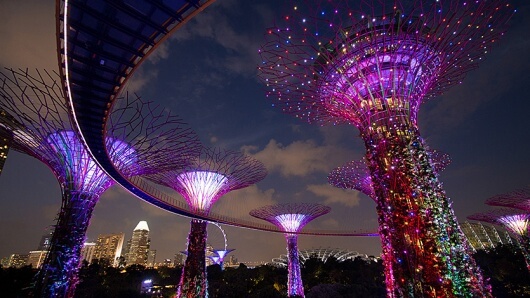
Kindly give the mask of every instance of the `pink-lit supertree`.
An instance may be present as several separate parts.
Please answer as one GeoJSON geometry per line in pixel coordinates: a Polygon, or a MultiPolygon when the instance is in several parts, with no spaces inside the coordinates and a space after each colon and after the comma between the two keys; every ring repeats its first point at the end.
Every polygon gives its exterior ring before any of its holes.
{"type": "Polygon", "coordinates": [[[451,86],[460,83],[467,72],[475,68],[484,55],[503,33],[504,27],[513,11],[505,1],[437,1],[433,0],[389,1],[338,1],[329,0],[310,4],[303,1],[293,1],[292,12],[285,16],[281,25],[268,29],[265,43],[260,50],[262,61],[259,67],[260,77],[267,86],[267,96],[283,111],[312,123],[353,124],[359,129],[367,150],[366,158],[375,193],[385,269],[387,292],[389,297],[455,296],[491,296],[490,291],[469,252],[467,241],[461,231],[451,206],[425,149],[426,145],[420,135],[417,120],[420,104],[426,99],[441,93],[451,86]]]}
{"type": "Polygon", "coordinates": [[[198,217],[191,220],[191,228],[188,238],[188,244],[187,255],[177,293],[177,297],[186,297],[191,298],[207,296],[207,285],[205,260],[207,233],[207,221],[201,218],[208,215],[213,204],[225,194],[231,191],[249,186],[262,180],[268,173],[261,162],[238,152],[212,148],[203,148],[200,156],[196,158],[186,167],[156,174],[149,177],[154,182],[172,188],[184,197],[191,210],[198,217]]]}
{"type": "Polygon", "coordinates": [[[300,268],[297,243],[298,236],[297,234],[307,223],[320,216],[330,212],[330,207],[319,204],[303,203],[288,203],[286,204],[269,205],[250,211],[250,215],[270,222],[285,232],[286,242],[287,240],[288,264],[288,297],[295,296],[304,297],[304,292],[300,268]]]}
{"type": "Polygon", "coordinates": [[[530,187],[525,187],[527,188],[523,188],[511,191],[507,193],[496,195],[486,200],[485,204],[492,206],[508,207],[513,208],[520,209],[530,213],[530,187]]]}
{"type": "MultiPolygon", "coordinates": [[[[360,161],[352,161],[332,170],[328,176],[328,183],[338,188],[347,189],[351,189],[359,191],[371,198],[377,202],[377,200],[373,186],[369,170],[365,160],[360,161]]],[[[434,150],[432,151],[428,151],[434,170],[437,172],[444,170],[451,161],[447,154],[434,150]]]]}
{"type": "Polygon", "coordinates": [[[520,247],[526,262],[528,270],[530,270],[530,235],[529,231],[530,219],[530,213],[527,211],[511,208],[496,208],[498,209],[493,209],[486,212],[473,214],[467,217],[468,219],[473,220],[486,222],[503,226],[507,230],[515,236],[520,247]]]}
{"type": "MultiPolygon", "coordinates": [[[[73,297],[77,281],[77,274],[80,263],[80,254],[93,209],[102,193],[114,183],[99,167],[89,155],[78,136],[72,129],[58,76],[40,71],[34,72],[8,70],[0,75],[0,95],[2,99],[0,107],[11,115],[16,121],[8,121],[4,118],[1,122],[13,135],[13,149],[37,158],[51,169],[58,180],[61,188],[62,202],[51,241],[50,248],[35,281],[35,295],[41,297],[73,297]]],[[[178,118],[168,117],[163,113],[157,114],[155,109],[146,109],[150,105],[138,100],[126,100],[126,110],[146,108],[144,113],[131,112],[136,118],[127,118],[123,110],[118,110],[109,128],[109,136],[106,140],[108,153],[117,168],[129,177],[144,174],[149,174],[171,163],[175,167],[184,165],[193,153],[198,154],[200,147],[199,139],[178,118]],[[173,149],[165,151],[156,145],[156,140],[160,137],[160,142],[173,149]],[[164,154],[173,159],[163,158],[164,154]],[[165,125],[160,125],[160,118],[165,125]],[[186,139],[190,144],[183,143],[186,139]]]]}
{"type": "Polygon", "coordinates": [[[13,133],[7,128],[14,125],[14,119],[7,113],[4,110],[0,109],[0,176],[1,176],[3,168],[7,158],[11,144],[13,140],[13,133]],[[12,122],[9,124],[3,124],[3,122],[12,122]]]}

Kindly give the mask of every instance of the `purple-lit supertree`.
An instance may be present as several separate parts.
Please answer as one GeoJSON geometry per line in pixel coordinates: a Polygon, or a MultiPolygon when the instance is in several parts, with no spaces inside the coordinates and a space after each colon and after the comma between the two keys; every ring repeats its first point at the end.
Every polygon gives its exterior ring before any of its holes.
{"type": "MultiPolygon", "coordinates": [[[[332,170],[328,176],[328,180],[329,184],[341,189],[351,189],[359,191],[371,198],[377,203],[377,200],[373,186],[369,170],[365,160],[360,161],[352,161],[332,170]]],[[[437,172],[444,170],[451,161],[447,154],[434,150],[432,151],[428,151],[434,170],[437,172]]]]}
{"type": "MultiPolygon", "coordinates": [[[[62,202],[52,238],[49,251],[35,280],[35,295],[41,297],[70,297],[74,295],[80,261],[80,254],[93,210],[100,196],[113,182],[99,167],[89,155],[78,136],[72,129],[67,108],[61,89],[58,76],[45,72],[37,71],[33,74],[23,71],[8,70],[0,75],[1,84],[0,89],[0,108],[8,112],[17,122],[2,121],[3,124],[18,123],[7,127],[13,134],[13,149],[37,158],[50,168],[58,180],[61,188],[62,202]]],[[[126,118],[123,110],[118,109],[116,117],[112,117],[107,140],[107,150],[116,167],[128,177],[143,174],[150,174],[171,162],[174,167],[183,166],[195,151],[197,155],[201,146],[198,139],[179,119],[156,113],[156,109],[148,109],[143,113],[131,112],[137,118],[126,118]],[[160,142],[169,146],[172,150],[165,151],[156,145],[156,140],[160,137],[160,142]]],[[[127,97],[125,106],[132,110],[150,106],[139,99],[129,101],[127,97]]]]}
{"type": "Polygon", "coordinates": [[[503,227],[514,235],[520,247],[526,262],[528,270],[530,270],[530,236],[529,232],[530,218],[530,212],[512,208],[496,208],[483,213],[478,213],[468,216],[467,219],[486,222],[503,226],[503,227]]]}
{"type": "Polygon", "coordinates": [[[269,205],[250,211],[250,215],[270,222],[285,232],[286,242],[287,240],[288,264],[288,297],[295,296],[304,297],[304,292],[300,268],[297,243],[298,236],[297,234],[307,223],[320,216],[329,213],[330,207],[319,204],[303,203],[288,203],[286,204],[269,205]]]}
{"type": "Polygon", "coordinates": [[[268,29],[265,43],[260,51],[262,62],[259,68],[260,76],[268,88],[267,96],[285,112],[310,122],[354,125],[359,129],[367,150],[366,157],[375,193],[385,269],[387,292],[389,297],[456,296],[491,296],[490,291],[469,252],[467,241],[461,231],[451,206],[425,150],[426,145],[420,135],[417,120],[420,104],[426,99],[441,93],[449,87],[460,82],[469,70],[476,68],[478,62],[503,33],[504,26],[512,14],[512,9],[503,1],[410,0],[364,1],[354,2],[329,0],[304,6],[304,0],[292,5],[293,11],[283,19],[284,25],[268,29]]]}
{"type": "Polygon", "coordinates": [[[508,207],[513,208],[524,210],[530,214],[530,189],[528,186],[527,188],[523,188],[511,191],[507,193],[496,195],[486,200],[485,204],[492,206],[508,207]]]}
{"type": "Polygon", "coordinates": [[[191,228],[188,238],[188,244],[187,255],[177,293],[177,297],[186,297],[191,298],[207,296],[207,285],[205,260],[207,233],[207,221],[200,218],[209,214],[211,208],[215,202],[225,194],[233,190],[244,188],[260,181],[266,176],[267,172],[263,164],[257,160],[238,152],[212,148],[203,148],[201,155],[184,168],[177,168],[172,171],[162,172],[148,177],[154,182],[172,188],[184,197],[190,208],[199,218],[191,219],[191,228]]]}
{"type": "Polygon", "coordinates": [[[221,269],[223,269],[224,261],[225,256],[229,253],[235,250],[236,249],[214,249],[212,252],[215,254],[212,256],[208,256],[208,257],[213,263],[214,264],[220,265],[221,269]]]}

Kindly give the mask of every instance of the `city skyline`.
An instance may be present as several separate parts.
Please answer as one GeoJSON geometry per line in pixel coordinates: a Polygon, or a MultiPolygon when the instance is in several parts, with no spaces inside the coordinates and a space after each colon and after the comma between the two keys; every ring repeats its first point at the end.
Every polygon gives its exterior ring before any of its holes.
{"type": "MultiPolygon", "coordinates": [[[[263,88],[254,76],[258,50],[265,28],[281,15],[274,13],[274,2],[258,1],[251,4],[238,1],[218,1],[179,31],[134,75],[131,85],[146,82],[137,92],[172,110],[192,124],[203,142],[237,150],[243,148],[265,163],[271,174],[260,184],[221,199],[218,204],[253,204],[257,207],[278,202],[301,201],[319,202],[331,205],[330,219],[318,223],[318,228],[335,228],[345,225],[376,230],[375,208],[371,199],[354,191],[329,190],[325,177],[334,168],[362,156],[361,143],[348,140],[359,131],[345,127],[320,127],[306,125],[272,108],[264,96],[263,88]],[[246,28],[239,26],[250,17],[257,20],[246,28]],[[199,51],[204,57],[198,61],[193,51],[199,51]]],[[[456,214],[461,223],[468,214],[489,209],[483,203],[488,197],[528,185],[530,176],[524,165],[529,163],[529,119],[525,116],[528,109],[524,88],[530,79],[527,73],[529,41],[528,22],[529,4],[514,0],[514,5],[519,8],[506,35],[478,68],[470,73],[463,83],[440,98],[432,99],[420,114],[424,136],[431,147],[449,154],[454,160],[440,176],[453,203],[456,214]]],[[[0,236],[34,235],[37,240],[46,226],[52,225],[60,196],[57,184],[48,169],[30,158],[10,152],[0,179],[1,222],[3,226],[17,227],[16,232],[3,227],[0,236]]],[[[152,207],[115,186],[102,196],[87,233],[91,240],[103,231],[114,232],[129,231],[141,217],[148,221],[153,232],[151,245],[157,249],[157,259],[172,258],[175,253],[184,249],[189,220],[152,207]]],[[[56,67],[53,2],[20,5],[2,4],[3,28],[11,28],[9,32],[2,32],[6,45],[0,65],[11,67],[56,67]]],[[[228,247],[236,249],[240,261],[267,261],[285,252],[285,243],[278,234],[222,226],[228,234],[228,247]]],[[[376,255],[380,252],[379,238],[300,236],[299,249],[308,249],[333,240],[340,247],[376,255]]],[[[14,252],[15,247],[30,247],[27,240],[0,245],[1,256],[14,252]]],[[[217,231],[209,230],[213,246],[221,241],[217,231]]]]}

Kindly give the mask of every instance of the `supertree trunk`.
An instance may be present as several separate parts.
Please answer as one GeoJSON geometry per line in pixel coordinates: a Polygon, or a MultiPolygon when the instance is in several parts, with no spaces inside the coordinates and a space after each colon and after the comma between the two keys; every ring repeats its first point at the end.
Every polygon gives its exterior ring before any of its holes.
{"type": "Polygon", "coordinates": [[[289,270],[288,268],[288,297],[304,297],[304,292],[302,280],[297,243],[297,236],[288,234],[286,236],[287,243],[288,261],[289,270]]]}
{"type": "Polygon", "coordinates": [[[41,269],[36,277],[35,297],[74,297],[75,288],[78,280],[77,274],[79,269],[81,250],[84,244],[86,231],[98,197],[89,194],[72,191],[64,191],[63,196],[63,203],[51,241],[50,248],[50,253],[48,253],[41,269]]]}
{"type": "Polygon", "coordinates": [[[526,236],[523,235],[518,237],[517,241],[526,263],[527,268],[530,272],[530,237],[526,236]]]}
{"type": "Polygon", "coordinates": [[[207,233],[207,222],[202,220],[194,219],[191,222],[191,229],[188,238],[188,253],[182,273],[178,291],[177,297],[185,297],[190,298],[207,297],[207,286],[206,267],[205,256],[207,233]]]}
{"type": "Polygon", "coordinates": [[[387,293],[389,297],[491,297],[490,289],[484,287],[480,271],[470,256],[467,243],[461,232],[450,203],[443,190],[426,151],[424,143],[416,127],[409,124],[405,124],[397,129],[386,132],[372,133],[370,129],[363,136],[367,150],[367,158],[377,199],[377,208],[385,267],[387,293]]]}

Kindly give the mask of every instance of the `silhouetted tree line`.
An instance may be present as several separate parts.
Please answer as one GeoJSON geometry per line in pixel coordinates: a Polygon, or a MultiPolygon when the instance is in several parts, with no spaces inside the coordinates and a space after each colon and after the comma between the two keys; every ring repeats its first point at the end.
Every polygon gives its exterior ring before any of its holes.
{"type": "MultiPolygon", "coordinates": [[[[76,297],[90,298],[121,297],[171,297],[175,292],[182,268],[161,267],[157,269],[146,268],[138,265],[129,266],[125,269],[111,267],[106,263],[97,261],[91,264],[84,263],[79,273],[80,280],[76,292],[76,297]],[[156,294],[141,293],[142,282],[148,279],[152,280],[152,289],[156,294]]],[[[382,262],[372,262],[358,259],[339,262],[333,257],[324,262],[312,257],[302,267],[302,275],[306,297],[311,298],[324,297],[328,298],[341,297],[386,297],[382,262]]],[[[236,297],[259,297],[274,298],[286,297],[287,269],[266,265],[250,268],[242,264],[236,268],[227,268],[223,270],[217,265],[208,266],[208,276],[209,296],[213,298],[236,297]]],[[[485,277],[489,279],[492,286],[494,297],[530,297],[530,275],[524,259],[516,245],[499,246],[492,251],[480,251],[475,254],[476,261],[483,270],[485,277]]],[[[20,268],[0,268],[0,297],[27,297],[36,270],[27,266],[20,268]]]]}

